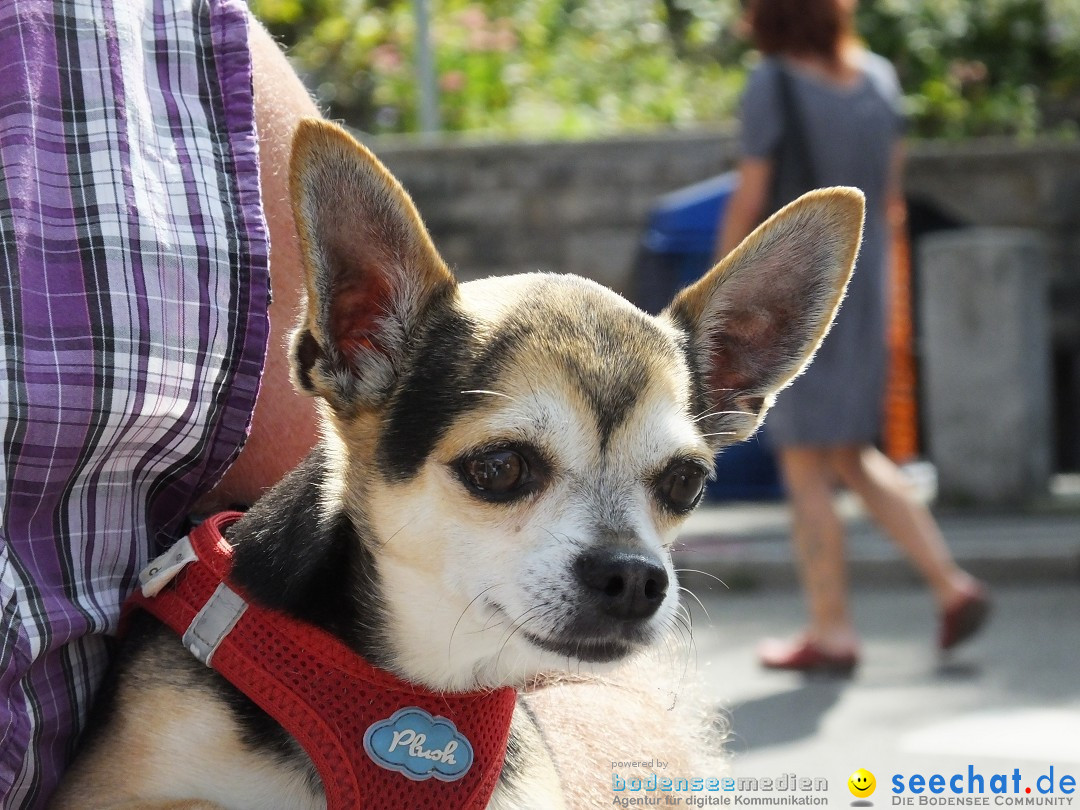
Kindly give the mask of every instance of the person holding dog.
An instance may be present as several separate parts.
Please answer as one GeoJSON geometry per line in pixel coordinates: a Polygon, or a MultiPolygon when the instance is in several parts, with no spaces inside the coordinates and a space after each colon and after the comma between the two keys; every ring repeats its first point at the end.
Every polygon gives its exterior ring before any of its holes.
{"type": "Polygon", "coordinates": [[[860,46],[854,31],[855,0],[748,0],[745,22],[763,58],[750,75],[742,104],[741,158],[737,184],[720,232],[720,255],[726,255],[767,215],[811,187],[853,185],[867,194],[866,226],[859,259],[836,322],[807,371],[780,395],[766,422],[767,439],[774,445],[793,514],[793,540],[809,611],[807,631],[793,639],[765,640],[758,651],[765,668],[849,672],[857,665],[860,648],[848,604],[843,523],[833,503],[833,486],[839,481],[857,494],[878,524],[905,553],[930,585],[941,616],[939,647],[945,651],[972,636],[983,624],[990,605],[986,587],[956,565],[931,514],[914,498],[902,472],[873,445],[881,430],[886,362],[887,263],[890,229],[903,223],[901,180],[904,155],[899,83],[890,63],[860,46]]]}
{"type": "Polygon", "coordinates": [[[5,368],[0,417],[4,438],[4,470],[0,477],[0,809],[45,807],[73,750],[109,661],[123,599],[143,564],[185,532],[185,515],[252,501],[304,456],[316,438],[314,406],[294,392],[282,346],[302,296],[300,261],[284,171],[297,122],[319,112],[278,47],[241,1],[109,3],[98,0],[5,0],[0,6],[0,342],[5,368]]]}

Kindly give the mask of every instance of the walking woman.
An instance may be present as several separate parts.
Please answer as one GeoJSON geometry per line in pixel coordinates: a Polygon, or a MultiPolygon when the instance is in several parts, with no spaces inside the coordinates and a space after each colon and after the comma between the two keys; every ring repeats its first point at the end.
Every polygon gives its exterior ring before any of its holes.
{"type": "Polygon", "coordinates": [[[812,187],[839,185],[857,186],[867,194],[865,237],[848,293],[835,324],[806,373],[781,394],[765,425],[775,448],[793,512],[793,539],[809,612],[808,628],[795,639],[765,641],[758,652],[766,668],[850,672],[858,662],[859,644],[848,606],[844,525],[833,504],[833,487],[841,482],[860,497],[871,516],[911,560],[929,584],[940,613],[939,648],[948,649],[970,637],[982,626],[990,606],[985,587],[956,565],[932,516],[914,497],[901,471],[873,445],[880,433],[886,365],[887,260],[891,229],[902,223],[902,118],[898,111],[901,90],[891,64],[860,46],[854,35],[854,0],[750,0],[746,13],[752,37],[763,58],[751,74],[743,100],[739,181],[722,226],[720,248],[725,255],[767,215],[812,187]]]}

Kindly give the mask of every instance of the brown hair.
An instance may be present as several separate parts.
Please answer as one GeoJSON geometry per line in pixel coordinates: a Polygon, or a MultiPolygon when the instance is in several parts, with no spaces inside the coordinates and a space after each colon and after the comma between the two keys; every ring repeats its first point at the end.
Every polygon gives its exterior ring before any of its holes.
{"type": "Polygon", "coordinates": [[[750,0],[748,5],[751,30],[755,46],[764,54],[772,55],[819,56],[833,63],[839,60],[842,49],[851,32],[850,14],[838,0],[750,0]]]}

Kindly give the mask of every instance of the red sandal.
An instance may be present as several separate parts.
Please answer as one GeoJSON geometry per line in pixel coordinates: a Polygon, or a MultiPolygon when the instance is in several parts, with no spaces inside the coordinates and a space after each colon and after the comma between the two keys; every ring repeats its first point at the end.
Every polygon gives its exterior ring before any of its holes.
{"type": "Polygon", "coordinates": [[[850,675],[858,664],[858,657],[855,652],[833,653],[824,650],[808,639],[799,639],[792,641],[784,641],[769,639],[762,643],[758,650],[759,660],[763,667],[770,669],[841,675],[850,675]]]}
{"type": "Polygon", "coordinates": [[[987,588],[981,583],[976,583],[974,589],[960,600],[942,613],[939,641],[940,650],[949,650],[976,634],[983,626],[990,612],[991,602],[987,588]]]}

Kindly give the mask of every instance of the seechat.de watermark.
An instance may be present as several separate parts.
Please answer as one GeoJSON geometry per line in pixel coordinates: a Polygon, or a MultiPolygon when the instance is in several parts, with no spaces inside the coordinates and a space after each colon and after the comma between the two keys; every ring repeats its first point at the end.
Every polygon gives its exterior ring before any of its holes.
{"type": "Polygon", "coordinates": [[[996,806],[1000,807],[1073,806],[1077,783],[1077,777],[1051,765],[1036,773],[1024,773],[1018,766],[1007,773],[984,773],[970,764],[965,771],[948,774],[899,773],[891,776],[891,805],[896,806],[929,807],[996,806]]]}

